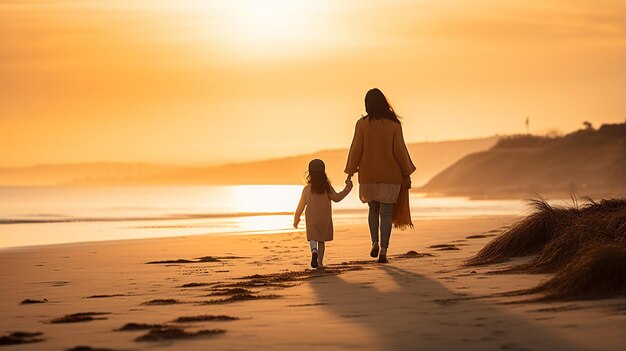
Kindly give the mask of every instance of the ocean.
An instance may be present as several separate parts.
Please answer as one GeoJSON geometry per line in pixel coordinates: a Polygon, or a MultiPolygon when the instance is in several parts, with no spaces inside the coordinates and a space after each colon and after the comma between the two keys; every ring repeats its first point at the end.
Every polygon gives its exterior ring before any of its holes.
{"type": "MultiPolygon", "coordinates": [[[[241,185],[235,186],[73,187],[0,187],[0,249],[28,246],[95,241],[195,235],[201,234],[228,235],[293,231],[292,225],[293,213],[299,200],[302,186],[288,185],[241,185]]],[[[414,221],[438,218],[460,218],[495,215],[523,215],[527,208],[522,200],[472,200],[462,197],[428,197],[419,193],[411,193],[410,201],[414,221]]],[[[348,224],[366,224],[367,206],[358,200],[358,184],[343,202],[333,204],[335,225],[348,224]]],[[[303,230],[305,224],[301,222],[299,230],[303,230]]]]}

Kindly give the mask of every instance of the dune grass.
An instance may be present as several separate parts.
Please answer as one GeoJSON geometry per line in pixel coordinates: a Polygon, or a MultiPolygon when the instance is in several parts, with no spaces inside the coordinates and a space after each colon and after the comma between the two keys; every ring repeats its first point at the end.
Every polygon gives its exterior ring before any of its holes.
{"type": "Polygon", "coordinates": [[[525,293],[544,293],[546,298],[561,299],[586,299],[601,298],[625,294],[626,263],[626,200],[622,198],[606,199],[599,201],[584,198],[582,204],[574,197],[571,205],[559,207],[550,205],[543,199],[539,197],[530,201],[535,211],[515,224],[501,235],[490,242],[473,257],[466,261],[467,266],[485,265],[504,262],[512,258],[535,255],[532,259],[524,263],[502,269],[495,273],[555,273],[554,277],[533,289],[528,289],[525,293]]]}
{"type": "Polygon", "coordinates": [[[599,244],[590,248],[579,257],[572,260],[556,273],[554,277],[535,287],[521,292],[527,294],[533,294],[540,293],[544,295],[534,301],[570,300],[590,300],[626,296],[626,245],[613,243],[599,244]]]}
{"type": "Polygon", "coordinates": [[[528,200],[535,211],[532,214],[518,222],[514,224],[507,230],[490,242],[473,257],[466,262],[466,265],[471,266],[484,265],[504,262],[512,258],[526,256],[537,253],[555,237],[558,228],[571,221],[578,209],[573,207],[569,208],[562,208],[554,207],[549,204],[542,198],[528,200]]]}

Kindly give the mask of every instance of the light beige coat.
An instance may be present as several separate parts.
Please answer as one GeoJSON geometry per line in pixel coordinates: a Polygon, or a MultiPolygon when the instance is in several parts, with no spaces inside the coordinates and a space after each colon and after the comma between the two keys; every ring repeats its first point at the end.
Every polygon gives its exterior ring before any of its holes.
{"type": "Polygon", "coordinates": [[[347,196],[351,189],[348,186],[338,193],[331,186],[330,191],[324,194],[316,194],[311,191],[311,184],[304,187],[297,209],[294,215],[295,218],[299,219],[305,209],[307,240],[324,241],[332,241],[334,234],[332,215],[332,210],[331,201],[338,202],[347,196]]]}

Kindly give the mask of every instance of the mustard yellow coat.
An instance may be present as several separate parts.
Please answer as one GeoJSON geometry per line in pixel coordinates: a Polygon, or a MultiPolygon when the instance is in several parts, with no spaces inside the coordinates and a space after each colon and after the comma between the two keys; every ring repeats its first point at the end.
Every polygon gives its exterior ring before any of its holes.
{"type": "Polygon", "coordinates": [[[401,184],[404,177],[413,173],[416,169],[411,159],[403,137],[402,128],[399,123],[386,119],[372,119],[368,117],[363,117],[358,120],[355,127],[355,132],[350,149],[346,166],[345,173],[350,174],[358,173],[358,180],[360,184],[374,184],[378,183],[395,184],[401,184]]]}

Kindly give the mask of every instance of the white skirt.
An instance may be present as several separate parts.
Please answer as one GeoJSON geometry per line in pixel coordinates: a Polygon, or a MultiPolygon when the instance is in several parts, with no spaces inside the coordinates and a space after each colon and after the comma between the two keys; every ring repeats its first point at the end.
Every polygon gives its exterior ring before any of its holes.
{"type": "Polygon", "coordinates": [[[362,202],[365,203],[373,201],[377,201],[383,203],[396,203],[398,198],[399,193],[401,188],[401,184],[375,183],[371,184],[359,184],[359,197],[362,202]]]}

